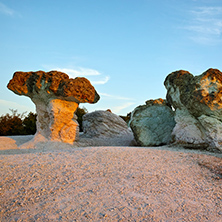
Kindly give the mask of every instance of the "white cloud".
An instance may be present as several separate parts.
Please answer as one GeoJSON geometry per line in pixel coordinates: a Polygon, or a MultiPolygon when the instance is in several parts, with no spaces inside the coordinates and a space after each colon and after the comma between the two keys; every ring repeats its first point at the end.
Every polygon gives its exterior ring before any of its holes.
{"type": "Polygon", "coordinates": [[[101,85],[105,84],[109,81],[110,77],[108,76],[106,76],[106,77],[100,80],[92,80],[91,83],[93,85],[101,85]]]}
{"type": "Polygon", "coordinates": [[[117,114],[120,115],[124,115],[129,112],[130,112],[135,108],[135,104],[137,104],[135,99],[131,98],[124,97],[116,95],[106,94],[108,93],[103,93],[99,92],[100,98],[101,96],[99,103],[92,106],[88,104],[85,104],[86,108],[91,112],[95,110],[104,110],[111,109],[112,112],[117,114]]]}
{"type": "Polygon", "coordinates": [[[55,70],[63,72],[67,74],[71,77],[73,78],[83,76],[97,76],[102,74],[96,70],[93,69],[81,68],[82,67],[78,68],[76,71],[76,69],[60,68],[56,68],[52,69],[55,70]]]}
{"type": "Polygon", "coordinates": [[[191,10],[192,13],[197,15],[195,16],[198,18],[199,18],[207,16],[210,16],[208,15],[213,16],[218,15],[222,13],[222,7],[199,7],[195,8],[195,10],[191,10]]]}
{"type": "Polygon", "coordinates": [[[0,2],[0,13],[11,16],[15,13],[14,10],[13,10],[4,4],[0,2]]]}
{"type": "Polygon", "coordinates": [[[85,68],[80,67],[75,69],[64,68],[60,68],[59,67],[55,68],[51,68],[50,70],[55,70],[63,72],[69,75],[70,78],[83,77],[87,77],[87,79],[89,79],[92,85],[101,85],[105,84],[109,81],[110,77],[108,76],[103,76],[103,74],[98,71],[93,69],[85,68]],[[98,78],[94,79],[96,78],[92,78],[96,76],[98,78]]]}
{"type": "Polygon", "coordinates": [[[130,101],[134,100],[131,98],[123,97],[115,95],[111,95],[106,93],[99,93],[100,96],[104,96],[112,99],[121,100],[132,100],[130,101]]]}
{"type": "Polygon", "coordinates": [[[130,102],[126,102],[128,103],[125,103],[119,106],[113,107],[112,110],[113,113],[119,113],[123,110],[135,104],[136,103],[130,102]]]}
{"type": "Polygon", "coordinates": [[[198,43],[207,44],[216,44],[220,42],[222,42],[222,7],[199,7],[192,10],[190,11],[191,17],[190,21],[189,22],[190,24],[184,28],[190,31],[190,38],[194,41],[198,43]]]}

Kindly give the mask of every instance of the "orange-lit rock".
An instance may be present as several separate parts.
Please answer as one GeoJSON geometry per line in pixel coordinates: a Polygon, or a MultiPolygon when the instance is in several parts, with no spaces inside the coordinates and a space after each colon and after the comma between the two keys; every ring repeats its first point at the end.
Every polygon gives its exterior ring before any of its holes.
{"type": "Polygon", "coordinates": [[[167,105],[166,100],[165,100],[161,98],[157,99],[153,100],[154,99],[148,100],[146,101],[146,105],[150,105],[149,106],[160,104],[158,105],[167,105]]]}
{"type": "Polygon", "coordinates": [[[42,97],[42,99],[48,100],[48,98],[54,98],[58,99],[59,98],[63,100],[69,101],[73,101],[79,103],[95,103],[99,100],[99,96],[94,88],[91,84],[86,78],[82,78],[78,77],[74,79],[69,79],[68,75],[64,73],[56,71],[45,72],[43,71],[38,71],[36,72],[15,72],[7,87],[15,93],[19,95],[24,95],[29,97],[32,99],[36,97],[42,97]]]}
{"type": "Polygon", "coordinates": [[[49,140],[56,141],[60,141],[68,143],[72,143],[78,138],[79,132],[78,124],[76,120],[75,112],[80,102],[81,103],[95,103],[99,100],[99,96],[94,88],[86,78],[81,78],[69,79],[68,75],[64,73],[55,71],[46,72],[40,71],[35,72],[15,72],[7,87],[16,94],[30,97],[36,106],[37,116],[37,131],[36,136],[42,136],[49,140]]]}

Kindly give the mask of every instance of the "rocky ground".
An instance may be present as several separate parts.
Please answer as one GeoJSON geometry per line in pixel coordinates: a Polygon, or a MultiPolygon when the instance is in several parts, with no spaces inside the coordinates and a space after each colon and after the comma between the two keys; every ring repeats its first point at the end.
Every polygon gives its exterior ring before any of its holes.
{"type": "MultiPolygon", "coordinates": [[[[134,147],[112,146],[112,140],[108,141],[110,146],[75,147],[58,143],[42,143],[37,149],[19,149],[18,146],[30,139],[30,137],[0,137],[0,221],[103,221],[222,221],[222,155],[199,151],[186,150],[174,147],[134,147]]],[[[102,140],[98,145],[103,145],[102,140]]]]}

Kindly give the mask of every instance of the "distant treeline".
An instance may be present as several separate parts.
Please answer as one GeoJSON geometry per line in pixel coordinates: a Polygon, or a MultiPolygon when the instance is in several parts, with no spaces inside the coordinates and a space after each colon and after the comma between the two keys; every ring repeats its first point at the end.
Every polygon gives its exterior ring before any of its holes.
{"type": "MultiPolygon", "coordinates": [[[[10,109],[11,113],[11,114],[8,113],[4,115],[0,116],[0,136],[19,135],[32,135],[36,133],[36,126],[37,114],[30,112],[27,116],[26,113],[19,114],[17,110],[10,109]]],[[[80,131],[82,131],[82,116],[87,113],[87,109],[83,107],[82,109],[78,107],[76,112],[77,118],[78,124],[79,122],[80,131]]]]}
{"type": "MultiPolygon", "coordinates": [[[[17,110],[10,109],[11,113],[11,114],[8,113],[4,115],[0,116],[0,136],[19,135],[34,135],[36,132],[36,126],[37,114],[31,112],[26,115],[26,112],[21,114],[19,114],[17,110]]],[[[88,113],[87,109],[85,107],[81,108],[78,107],[76,113],[80,131],[81,132],[83,131],[82,126],[82,118],[84,114],[88,113]]],[[[130,113],[126,115],[128,116],[119,116],[128,123],[128,122],[130,118],[130,113]]]]}
{"type": "Polygon", "coordinates": [[[0,116],[0,134],[1,136],[12,135],[26,135],[35,134],[36,130],[36,122],[37,114],[35,114],[31,112],[26,116],[25,117],[25,113],[19,114],[17,111],[17,110],[10,109],[11,113],[11,114],[8,113],[4,115],[0,116]]]}

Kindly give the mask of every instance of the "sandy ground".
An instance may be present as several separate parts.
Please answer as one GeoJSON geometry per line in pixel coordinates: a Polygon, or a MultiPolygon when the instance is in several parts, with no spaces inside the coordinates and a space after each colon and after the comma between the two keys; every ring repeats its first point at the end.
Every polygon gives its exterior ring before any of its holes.
{"type": "MultiPolygon", "coordinates": [[[[102,146],[104,142],[99,143],[100,147],[75,147],[66,144],[50,143],[43,143],[35,149],[22,149],[18,147],[32,138],[32,136],[24,137],[0,137],[0,221],[110,221],[202,221],[222,221],[222,155],[199,151],[186,150],[174,147],[150,147],[146,148],[140,147],[109,146],[102,146]]],[[[121,143],[118,141],[113,143],[110,139],[109,145],[121,143]]]]}

